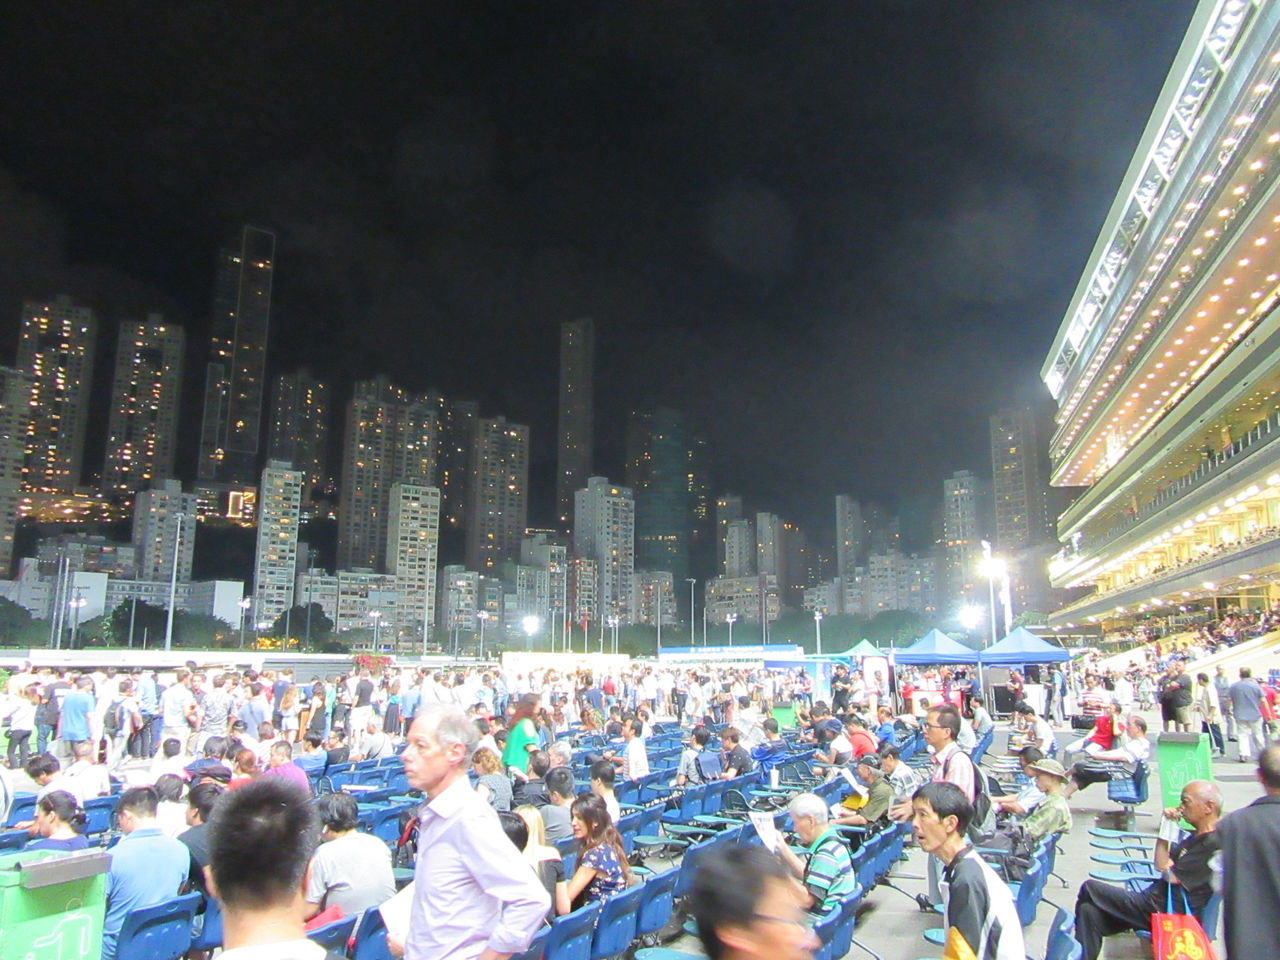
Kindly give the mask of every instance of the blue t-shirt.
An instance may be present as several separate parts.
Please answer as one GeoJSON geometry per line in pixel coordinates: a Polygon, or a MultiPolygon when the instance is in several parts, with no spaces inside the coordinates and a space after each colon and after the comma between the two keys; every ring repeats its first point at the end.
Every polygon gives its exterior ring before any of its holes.
{"type": "Polygon", "coordinates": [[[190,852],[186,845],[164,834],[159,827],[138,828],[125,836],[110,850],[112,860],[107,879],[106,910],[102,942],[102,960],[115,960],[117,939],[125,918],[131,911],[163,902],[176,896],[180,887],[190,874],[190,852]]]}
{"type": "Polygon", "coordinates": [[[891,721],[885,721],[876,731],[876,735],[881,743],[896,744],[896,737],[895,724],[891,721]]]}
{"type": "Polygon", "coordinates": [[[81,741],[88,740],[90,735],[88,718],[96,705],[93,696],[86,691],[77,690],[66,695],[61,702],[61,739],[68,741],[81,741]]]}
{"type": "Polygon", "coordinates": [[[68,839],[43,838],[27,842],[23,850],[41,850],[74,851],[85,850],[88,846],[88,839],[81,834],[68,839]]]}

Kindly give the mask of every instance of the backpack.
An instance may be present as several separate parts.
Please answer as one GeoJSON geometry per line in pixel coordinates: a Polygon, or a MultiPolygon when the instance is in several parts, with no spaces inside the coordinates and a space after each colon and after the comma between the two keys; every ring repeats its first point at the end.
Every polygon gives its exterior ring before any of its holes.
{"type": "Polygon", "coordinates": [[[124,727],[126,719],[123,701],[117,701],[111,705],[104,717],[104,732],[108,735],[113,737],[119,735],[124,727]]]}
{"type": "Polygon", "coordinates": [[[996,829],[996,820],[994,806],[991,800],[991,790],[985,772],[967,755],[958,752],[948,762],[944,770],[944,775],[949,769],[950,762],[958,756],[963,757],[964,761],[972,765],[975,788],[974,809],[974,818],[968,829],[968,835],[971,841],[979,842],[993,835],[996,829]]]}
{"type": "Polygon", "coordinates": [[[711,750],[702,750],[695,756],[695,764],[700,775],[704,782],[708,782],[719,779],[723,771],[723,763],[719,753],[711,750]]]}

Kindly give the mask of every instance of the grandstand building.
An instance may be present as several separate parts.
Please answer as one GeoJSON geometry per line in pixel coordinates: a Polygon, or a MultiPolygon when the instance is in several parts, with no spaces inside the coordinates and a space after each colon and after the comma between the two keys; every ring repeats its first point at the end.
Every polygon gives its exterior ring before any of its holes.
{"type": "Polygon", "coordinates": [[[1280,257],[1280,4],[1234,0],[1202,0],[1195,14],[1043,368],[1042,377],[1059,408],[1050,447],[1053,485],[1085,488],[1057,521],[1062,550],[1048,565],[1053,586],[1090,591],[1050,617],[1051,625],[1120,625],[1147,614],[1176,615],[1198,608],[1259,607],[1280,599],[1280,257]]]}

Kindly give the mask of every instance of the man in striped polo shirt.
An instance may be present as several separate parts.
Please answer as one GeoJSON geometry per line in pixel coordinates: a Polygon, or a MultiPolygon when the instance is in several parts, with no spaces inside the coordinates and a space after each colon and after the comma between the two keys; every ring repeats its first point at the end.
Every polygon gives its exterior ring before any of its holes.
{"type": "Polygon", "coordinates": [[[808,898],[807,908],[815,915],[826,914],[857,886],[848,847],[828,822],[829,816],[826,801],[812,793],[803,793],[792,799],[789,809],[796,835],[807,848],[808,860],[806,864],[785,844],[779,844],[779,855],[796,877],[801,878],[808,898]]]}

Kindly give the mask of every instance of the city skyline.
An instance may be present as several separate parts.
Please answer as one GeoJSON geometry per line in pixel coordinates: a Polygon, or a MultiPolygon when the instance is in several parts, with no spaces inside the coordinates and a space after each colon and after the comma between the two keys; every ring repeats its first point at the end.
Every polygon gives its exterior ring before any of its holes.
{"type": "MultiPolygon", "coordinates": [[[[402,31],[402,9],[336,8],[345,30],[273,19],[236,26],[281,44],[281,55],[237,75],[234,64],[153,74],[163,102],[208,120],[181,137],[145,104],[122,113],[132,75],[93,55],[59,58],[61,45],[84,30],[114,38],[112,59],[126,64],[145,47],[202,64],[220,27],[204,14],[130,21],[135,37],[99,12],[74,25],[16,14],[8,36],[35,38],[44,54],[0,89],[29,105],[0,149],[0,195],[11,200],[22,235],[0,226],[0,248],[16,266],[0,277],[0,309],[67,291],[98,311],[103,328],[156,311],[188,331],[186,409],[203,387],[214,249],[245,222],[276,234],[268,377],[305,365],[332,387],[337,409],[355,380],[383,373],[407,390],[475,399],[484,413],[531,426],[530,474],[541,479],[554,471],[558,325],[590,315],[597,333],[597,472],[620,477],[622,424],[629,408],[656,401],[684,410],[714,452],[715,491],[733,490],[810,530],[827,524],[830,496],[847,490],[869,499],[932,496],[939,477],[960,468],[986,471],[986,418],[1006,401],[1042,397],[1033,372],[1185,26],[1192,4],[1024,5],[997,13],[923,4],[858,12],[838,6],[744,7],[729,26],[715,9],[656,13],[635,5],[568,18],[548,11],[519,26],[519,56],[506,58],[515,23],[480,21],[465,11],[429,11],[402,31]],[[358,111],[337,76],[348,57],[402,65],[380,73],[358,111]],[[79,135],[74,149],[59,149],[64,130],[79,130],[97,102],[113,136],[79,135]],[[221,94],[184,78],[213,73],[228,76],[221,94]],[[64,83],[47,83],[45,60],[71,72],[64,83]],[[461,34],[470,41],[441,51],[430,38],[461,34]],[[514,68],[530,80],[521,93],[502,80],[514,68]],[[361,148],[337,153],[326,142],[336,134],[361,148]],[[887,57],[907,65],[904,75],[882,69],[887,57]],[[251,94],[271,86],[273,105],[251,94]]],[[[549,519],[553,495],[539,479],[530,517],[549,519]]]]}

